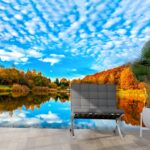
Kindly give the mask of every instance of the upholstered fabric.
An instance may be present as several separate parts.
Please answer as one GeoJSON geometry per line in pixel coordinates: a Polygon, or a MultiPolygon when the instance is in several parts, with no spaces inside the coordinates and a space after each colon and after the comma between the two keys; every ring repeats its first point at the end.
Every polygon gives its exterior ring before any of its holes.
{"type": "Polygon", "coordinates": [[[73,113],[91,113],[89,112],[96,113],[121,113],[124,111],[117,109],[116,98],[116,85],[112,84],[100,84],[82,83],[75,83],[71,85],[71,108],[73,113]]]}

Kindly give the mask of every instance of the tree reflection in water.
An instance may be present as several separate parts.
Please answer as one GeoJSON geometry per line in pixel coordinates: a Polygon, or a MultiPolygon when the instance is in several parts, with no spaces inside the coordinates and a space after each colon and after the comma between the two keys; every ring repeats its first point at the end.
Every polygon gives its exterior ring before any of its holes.
{"type": "Polygon", "coordinates": [[[40,108],[40,104],[41,105],[46,102],[51,100],[52,99],[56,101],[64,102],[69,101],[69,94],[65,93],[37,93],[31,94],[31,93],[27,95],[23,95],[18,93],[11,93],[13,94],[1,95],[0,98],[0,112],[3,112],[8,111],[12,112],[17,109],[21,109],[23,106],[27,108],[25,109],[29,109],[33,110],[36,106],[36,108],[40,108]]]}
{"type": "Polygon", "coordinates": [[[147,95],[143,94],[139,95],[141,94],[137,92],[138,93],[132,93],[128,95],[127,94],[119,95],[117,97],[118,103],[118,107],[123,109],[125,113],[124,117],[123,115],[123,120],[128,124],[136,125],[140,125],[140,113],[141,113],[144,106],[146,105],[147,101],[147,95]]]}
{"type": "MultiPolygon", "coordinates": [[[[0,112],[9,112],[10,116],[14,115],[13,114],[13,111],[17,109],[22,109],[23,105],[26,109],[30,110],[34,110],[35,108],[39,108],[40,110],[40,106],[46,102],[49,101],[53,100],[64,103],[69,101],[70,97],[68,93],[36,93],[32,94],[24,95],[17,93],[12,93],[14,94],[1,95],[0,98],[0,112]]],[[[130,95],[124,94],[126,95],[119,95],[119,93],[117,97],[118,103],[118,107],[124,109],[125,113],[124,117],[123,118],[124,120],[127,124],[138,125],[140,124],[139,119],[140,121],[140,114],[142,110],[145,105],[145,98],[147,97],[137,95],[138,93],[135,95],[136,94],[130,95]]]]}

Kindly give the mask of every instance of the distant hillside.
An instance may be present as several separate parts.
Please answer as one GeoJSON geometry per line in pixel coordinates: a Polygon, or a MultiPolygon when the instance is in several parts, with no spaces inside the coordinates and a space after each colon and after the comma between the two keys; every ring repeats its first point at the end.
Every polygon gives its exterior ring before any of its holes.
{"type": "Polygon", "coordinates": [[[25,85],[30,87],[37,86],[49,86],[49,84],[51,81],[51,80],[43,76],[41,72],[36,72],[36,70],[30,70],[32,71],[28,70],[27,72],[22,71],[24,70],[19,70],[15,68],[0,68],[0,85],[11,85],[16,84],[25,85]]]}
{"type": "Polygon", "coordinates": [[[26,86],[27,87],[35,91],[39,90],[37,91],[47,91],[49,87],[51,89],[55,89],[62,90],[66,89],[69,87],[69,83],[70,81],[65,78],[60,79],[56,78],[56,80],[52,82],[50,78],[45,77],[41,72],[37,72],[36,70],[29,70],[26,72],[22,70],[19,70],[15,68],[2,68],[1,66],[0,71],[0,93],[1,91],[12,90],[10,89],[14,87],[15,89],[15,91],[19,91],[22,87],[24,90],[26,86]],[[17,85],[22,85],[20,86],[15,86],[17,85]],[[48,87],[47,88],[43,88],[46,87],[48,87]]]}
{"type": "Polygon", "coordinates": [[[132,71],[131,67],[129,65],[125,65],[123,66],[119,66],[119,67],[108,70],[91,75],[89,75],[80,80],[74,80],[73,82],[91,83],[99,83],[104,84],[109,83],[113,83],[119,86],[118,87],[118,88],[126,90],[129,89],[140,89],[144,87],[144,83],[143,82],[139,82],[136,78],[133,72],[132,71]]]}

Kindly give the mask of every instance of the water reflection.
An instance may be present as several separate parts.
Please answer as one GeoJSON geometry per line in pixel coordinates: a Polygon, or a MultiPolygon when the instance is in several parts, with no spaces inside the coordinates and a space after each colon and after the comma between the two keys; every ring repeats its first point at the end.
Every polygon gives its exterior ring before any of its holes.
{"type": "Polygon", "coordinates": [[[40,94],[33,95],[35,94],[29,94],[25,96],[17,96],[13,94],[6,95],[0,96],[0,126],[7,127],[42,127],[61,128],[65,128],[69,126],[70,111],[70,107],[69,96],[67,93],[51,93],[47,94],[40,94]]]}
{"type": "Polygon", "coordinates": [[[54,99],[54,101],[58,101],[63,102],[69,101],[69,94],[65,93],[57,93],[41,94],[42,93],[38,94],[34,95],[35,94],[29,94],[25,96],[22,96],[22,95],[15,93],[11,93],[13,94],[1,95],[0,98],[0,110],[1,112],[6,111],[13,111],[17,109],[21,109],[23,105],[27,110],[29,109],[34,110],[35,106],[36,108],[40,108],[41,105],[47,101],[51,100],[49,99],[54,99]]]}
{"type": "MultiPolygon", "coordinates": [[[[0,126],[7,127],[39,127],[62,128],[68,128],[70,124],[70,109],[69,94],[65,93],[36,93],[32,94],[24,95],[18,93],[8,94],[9,93],[1,94],[0,99],[0,126]]],[[[118,92],[117,97],[118,103],[118,107],[124,109],[125,111],[124,119],[127,124],[138,125],[139,125],[140,115],[140,113],[145,104],[146,100],[146,98],[145,94],[132,93],[128,94],[121,91],[122,92],[118,92]]],[[[87,120],[81,119],[83,120],[77,120],[75,121],[76,125],[76,128],[94,128],[98,127],[97,125],[101,126],[102,124],[106,126],[107,121],[103,122],[103,120],[96,121],[96,120],[87,120]]],[[[112,122],[108,124],[114,124],[116,123],[112,121],[112,122]]]]}
{"type": "Polygon", "coordinates": [[[144,106],[147,105],[148,101],[147,103],[148,98],[147,93],[144,92],[146,91],[144,91],[133,90],[129,92],[125,91],[118,92],[117,101],[118,99],[118,107],[123,109],[125,113],[124,118],[123,116],[124,121],[128,124],[135,125],[140,125],[140,113],[141,113],[144,106]]]}

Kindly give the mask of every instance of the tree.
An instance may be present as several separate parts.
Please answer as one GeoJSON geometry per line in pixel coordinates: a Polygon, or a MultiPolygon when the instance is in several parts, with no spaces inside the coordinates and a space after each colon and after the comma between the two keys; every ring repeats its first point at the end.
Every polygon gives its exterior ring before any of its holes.
{"type": "Polygon", "coordinates": [[[38,72],[38,76],[42,76],[42,73],[40,72],[38,72]]]}
{"type": "Polygon", "coordinates": [[[54,82],[58,87],[60,84],[59,79],[57,77],[56,80],[54,82]]]}
{"type": "Polygon", "coordinates": [[[48,82],[46,81],[49,81],[45,78],[41,76],[35,76],[34,78],[34,82],[36,86],[48,86],[48,82]]]}
{"type": "Polygon", "coordinates": [[[22,85],[28,85],[27,81],[22,77],[20,78],[19,79],[18,83],[22,85]]]}
{"type": "Polygon", "coordinates": [[[66,78],[62,78],[60,81],[60,86],[64,87],[64,88],[69,86],[69,82],[66,78]]]}
{"type": "Polygon", "coordinates": [[[28,81],[28,85],[31,89],[34,85],[34,81],[31,79],[29,79],[28,81]]]}
{"type": "Polygon", "coordinates": [[[110,74],[108,78],[108,83],[114,84],[115,80],[113,73],[110,73],[110,74]]]}
{"type": "Polygon", "coordinates": [[[125,89],[125,90],[129,89],[133,89],[138,88],[138,84],[135,77],[130,68],[125,68],[121,73],[120,81],[120,85],[121,89],[125,89]]]}
{"type": "Polygon", "coordinates": [[[142,58],[146,59],[148,62],[150,59],[150,41],[146,42],[142,50],[142,58]]]}
{"type": "Polygon", "coordinates": [[[34,68],[32,71],[33,76],[34,75],[36,75],[36,70],[34,68]]]}
{"type": "Polygon", "coordinates": [[[19,70],[18,70],[15,68],[0,68],[0,84],[3,85],[11,85],[16,84],[29,86],[27,87],[32,88],[35,86],[39,86],[44,87],[46,86],[48,89],[48,87],[52,88],[56,88],[58,87],[64,89],[68,88],[69,84],[69,81],[67,79],[63,78],[59,81],[58,77],[54,82],[51,82],[51,79],[43,76],[41,72],[36,72],[36,70],[32,70],[32,71],[29,70],[26,72],[19,70]]]}
{"type": "Polygon", "coordinates": [[[148,43],[147,41],[142,49],[142,54],[140,58],[141,59],[136,60],[132,65],[132,69],[134,73],[139,81],[149,82],[150,84],[150,41],[148,41],[148,43]]]}
{"type": "Polygon", "coordinates": [[[49,88],[53,88],[56,89],[57,88],[57,84],[53,82],[52,81],[49,85],[49,88]]]}
{"type": "Polygon", "coordinates": [[[29,69],[26,73],[27,80],[28,79],[32,79],[32,74],[30,70],[29,69]]]}

